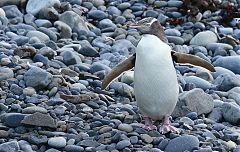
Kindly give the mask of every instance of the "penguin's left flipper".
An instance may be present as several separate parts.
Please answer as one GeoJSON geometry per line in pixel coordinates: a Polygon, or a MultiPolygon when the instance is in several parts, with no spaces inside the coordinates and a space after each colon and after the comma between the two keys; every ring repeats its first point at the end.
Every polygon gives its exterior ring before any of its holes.
{"type": "Polygon", "coordinates": [[[102,90],[107,88],[110,83],[124,72],[133,68],[135,65],[136,54],[135,54],[131,56],[130,57],[119,64],[113,68],[109,74],[104,78],[102,82],[102,86],[101,88],[102,90]]]}
{"type": "Polygon", "coordinates": [[[214,66],[205,60],[197,56],[192,55],[183,53],[176,52],[172,51],[171,54],[172,54],[172,58],[175,62],[180,63],[189,63],[194,65],[203,67],[207,69],[212,72],[216,72],[216,69],[215,71],[214,66]]]}

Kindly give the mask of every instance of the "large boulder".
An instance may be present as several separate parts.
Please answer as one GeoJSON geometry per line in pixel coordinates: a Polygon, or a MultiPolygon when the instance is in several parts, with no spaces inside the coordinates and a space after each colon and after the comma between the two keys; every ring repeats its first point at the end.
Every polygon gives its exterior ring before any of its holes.
{"type": "Polygon", "coordinates": [[[179,97],[179,100],[172,114],[173,117],[181,117],[191,112],[196,112],[198,115],[210,113],[213,110],[214,106],[213,99],[210,95],[206,94],[203,90],[199,88],[194,88],[196,89],[190,90],[191,91],[181,93],[179,97]]]}

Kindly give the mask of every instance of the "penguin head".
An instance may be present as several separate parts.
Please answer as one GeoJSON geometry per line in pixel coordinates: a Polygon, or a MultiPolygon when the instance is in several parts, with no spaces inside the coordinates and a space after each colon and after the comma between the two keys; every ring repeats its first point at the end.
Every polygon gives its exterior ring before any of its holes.
{"type": "Polygon", "coordinates": [[[146,17],[148,18],[145,18],[137,22],[132,22],[127,24],[127,26],[138,29],[139,30],[141,34],[151,34],[156,36],[162,40],[163,42],[168,43],[168,41],[165,35],[164,30],[164,29],[156,18],[150,17],[146,17]]]}
{"type": "Polygon", "coordinates": [[[139,30],[142,34],[148,34],[151,30],[152,24],[156,22],[157,22],[159,21],[155,18],[151,17],[146,17],[148,18],[145,18],[139,21],[134,23],[132,22],[127,25],[130,27],[135,28],[139,30]]]}

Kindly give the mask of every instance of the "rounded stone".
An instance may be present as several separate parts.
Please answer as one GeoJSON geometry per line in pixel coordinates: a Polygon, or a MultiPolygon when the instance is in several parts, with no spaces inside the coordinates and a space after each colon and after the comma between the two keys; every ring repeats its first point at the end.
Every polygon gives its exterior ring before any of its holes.
{"type": "Polygon", "coordinates": [[[38,90],[41,89],[45,88],[51,81],[53,77],[52,76],[51,74],[44,70],[40,68],[36,67],[33,67],[29,69],[24,75],[24,79],[26,83],[27,86],[32,87],[38,90]]]}
{"type": "Polygon", "coordinates": [[[132,132],[133,131],[133,127],[131,125],[127,124],[120,124],[118,127],[119,130],[127,132],[132,132]]]}
{"type": "Polygon", "coordinates": [[[205,46],[210,43],[215,43],[219,40],[218,39],[215,33],[211,31],[203,31],[205,32],[200,32],[194,36],[190,42],[190,45],[205,46]]]}
{"type": "Polygon", "coordinates": [[[216,66],[222,67],[227,69],[230,70],[236,74],[240,74],[240,56],[228,56],[226,57],[222,57],[218,58],[214,63],[213,61],[213,65],[216,66]]]}
{"type": "Polygon", "coordinates": [[[131,144],[132,143],[128,140],[121,140],[123,141],[119,141],[116,145],[116,149],[121,150],[125,148],[126,147],[130,146],[131,144]]]}
{"type": "Polygon", "coordinates": [[[49,137],[48,144],[50,146],[56,148],[62,148],[66,146],[66,139],[63,137],[51,137],[50,139],[49,137]]]}
{"type": "Polygon", "coordinates": [[[8,68],[0,67],[0,81],[9,79],[14,77],[14,74],[12,69],[8,68]]]}
{"type": "Polygon", "coordinates": [[[167,146],[165,150],[165,152],[174,152],[178,151],[176,152],[192,151],[193,149],[194,148],[199,146],[199,142],[198,138],[192,135],[185,135],[178,137],[171,140],[170,140],[168,145],[167,146]]]}

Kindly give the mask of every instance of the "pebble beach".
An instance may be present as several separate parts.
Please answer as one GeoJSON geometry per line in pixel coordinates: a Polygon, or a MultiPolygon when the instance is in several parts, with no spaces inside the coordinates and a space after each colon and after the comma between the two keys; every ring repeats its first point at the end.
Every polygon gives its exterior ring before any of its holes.
{"type": "MultiPolygon", "coordinates": [[[[0,0],[0,152],[164,152],[240,152],[240,12],[240,0],[205,0],[201,1],[177,0],[0,0]],[[143,129],[143,118],[137,106],[134,94],[134,70],[128,71],[112,82],[106,90],[101,89],[102,81],[112,68],[132,55],[136,51],[136,47],[142,35],[135,29],[127,27],[127,23],[141,20],[147,17],[155,17],[163,27],[170,46],[174,51],[194,55],[206,60],[215,67],[216,72],[211,72],[206,69],[188,64],[174,63],[180,88],[179,100],[171,117],[172,125],[179,129],[180,134],[172,133],[162,134],[157,130],[150,131],[143,129]]],[[[155,121],[157,127],[161,122],[155,121]]]]}

